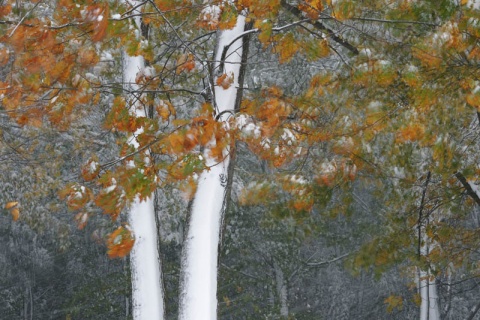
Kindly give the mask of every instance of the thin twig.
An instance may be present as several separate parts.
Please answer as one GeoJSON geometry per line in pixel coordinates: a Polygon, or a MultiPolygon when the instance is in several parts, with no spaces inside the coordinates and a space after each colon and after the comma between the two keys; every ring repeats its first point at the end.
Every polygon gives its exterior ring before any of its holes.
{"type": "Polygon", "coordinates": [[[434,23],[406,20],[389,20],[373,18],[351,18],[348,20],[368,21],[385,23],[400,24],[417,24],[430,26],[434,27],[438,27],[439,25],[434,23]]]}
{"type": "Polygon", "coordinates": [[[9,37],[12,37],[13,34],[16,30],[22,23],[29,14],[35,10],[38,5],[44,1],[42,0],[38,2],[37,2],[32,9],[29,10],[21,19],[18,23],[13,29],[9,35],[9,37]]]}
{"type": "Polygon", "coordinates": [[[260,281],[261,281],[265,280],[258,277],[251,275],[245,272],[239,270],[235,270],[234,268],[228,266],[223,263],[220,263],[221,266],[231,271],[234,271],[239,273],[250,278],[260,281]]]}
{"type": "Polygon", "coordinates": [[[307,266],[316,267],[317,267],[330,264],[340,260],[352,254],[349,252],[337,257],[330,260],[318,262],[306,263],[307,266]]]}

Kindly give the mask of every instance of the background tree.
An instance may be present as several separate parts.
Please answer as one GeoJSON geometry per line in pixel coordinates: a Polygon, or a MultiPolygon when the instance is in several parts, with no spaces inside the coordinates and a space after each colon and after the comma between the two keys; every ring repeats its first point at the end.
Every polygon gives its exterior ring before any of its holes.
{"type": "MultiPolygon", "coordinates": [[[[96,148],[64,166],[82,168],[56,187],[81,222],[103,210],[121,224],[123,211],[136,199],[147,199],[158,187],[165,194],[178,187],[189,201],[202,177],[216,172],[236,143],[252,151],[249,161],[263,161],[264,167],[255,174],[238,177],[235,193],[249,206],[253,217],[265,212],[263,232],[253,232],[252,237],[262,239],[275,238],[260,249],[268,262],[260,273],[267,274],[267,289],[273,297],[264,316],[290,316],[297,298],[293,284],[302,282],[302,278],[290,277],[314,263],[328,262],[350,252],[345,265],[365,279],[371,269],[379,279],[393,269],[412,281],[421,269],[417,283],[437,284],[445,317],[463,316],[474,317],[479,308],[466,307],[470,292],[459,302],[452,298],[456,276],[468,275],[473,285],[478,277],[476,222],[477,126],[477,10],[475,3],[442,1],[372,1],[367,3],[352,1],[247,1],[188,4],[181,1],[152,1],[129,3],[61,0],[55,3],[2,1],[0,9],[1,36],[0,61],[6,67],[0,83],[1,107],[19,126],[58,129],[65,139],[82,140],[80,126],[98,126],[100,120],[107,136],[116,138],[119,153],[116,158],[96,148]],[[331,255],[340,245],[330,248],[324,236],[325,217],[335,217],[332,228],[340,229],[352,212],[360,212],[359,207],[377,210],[364,219],[379,226],[365,235],[361,221],[355,221],[349,241],[354,243],[331,255]],[[228,72],[228,60],[239,53],[238,46],[249,34],[254,49],[240,64],[248,66],[243,76],[228,72]],[[120,75],[122,51],[149,62],[135,72],[135,84],[120,75]],[[237,84],[244,93],[243,103],[232,113],[220,109],[219,94],[235,90],[237,84]],[[253,27],[223,48],[214,44],[243,18],[253,27]],[[320,251],[326,256],[309,263],[309,243],[327,245],[320,251]],[[296,252],[307,260],[302,266],[289,259],[296,252]],[[132,18],[142,16],[143,27],[131,23],[132,18]],[[241,77],[251,78],[248,89],[241,77]],[[145,110],[144,116],[135,113],[138,108],[145,110]],[[358,193],[376,204],[366,203],[358,193]],[[307,226],[319,221],[320,228],[307,226]]],[[[429,297],[421,296],[421,285],[415,290],[385,290],[389,295],[375,297],[399,316],[411,315],[415,301],[428,307],[429,297]]],[[[110,237],[110,254],[121,256],[128,253],[133,241],[126,225],[110,237]]],[[[182,240],[180,224],[189,224],[170,216],[174,231],[165,230],[164,238],[182,240]]],[[[229,234],[241,217],[231,216],[229,234]]],[[[331,314],[345,316],[347,308],[340,308],[331,314]]],[[[12,205],[8,212],[16,218],[18,206],[12,205]]],[[[22,203],[23,199],[8,198],[5,203],[22,203]]],[[[224,186],[229,186],[234,176],[229,173],[224,186]]],[[[217,197],[217,208],[225,204],[223,197],[217,197]]],[[[203,199],[196,195],[193,209],[203,199]]],[[[325,310],[315,302],[318,315],[325,310]]]]}

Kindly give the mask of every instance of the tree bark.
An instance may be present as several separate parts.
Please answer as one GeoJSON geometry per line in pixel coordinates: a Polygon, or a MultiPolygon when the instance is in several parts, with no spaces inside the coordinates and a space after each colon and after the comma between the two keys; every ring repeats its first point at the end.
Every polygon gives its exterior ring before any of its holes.
{"type": "Polygon", "coordinates": [[[288,303],[288,290],[287,285],[283,271],[275,259],[273,263],[274,268],[276,285],[277,294],[280,305],[280,317],[283,319],[287,319],[289,314],[288,303]]]}

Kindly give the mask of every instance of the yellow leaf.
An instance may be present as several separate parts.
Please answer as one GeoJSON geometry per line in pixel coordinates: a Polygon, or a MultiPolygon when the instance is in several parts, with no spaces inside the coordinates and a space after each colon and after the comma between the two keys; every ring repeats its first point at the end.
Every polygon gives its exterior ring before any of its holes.
{"type": "Polygon", "coordinates": [[[413,298],[414,303],[418,306],[420,306],[422,301],[421,295],[417,293],[417,294],[414,295],[413,298]]]}
{"type": "Polygon", "coordinates": [[[387,304],[387,312],[390,313],[397,309],[401,310],[403,307],[403,299],[401,296],[391,295],[385,299],[383,303],[387,304]]]}
{"type": "Polygon", "coordinates": [[[226,295],[225,297],[224,295],[223,300],[227,307],[229,307],[231,303],[231,301],[226,295]]]}

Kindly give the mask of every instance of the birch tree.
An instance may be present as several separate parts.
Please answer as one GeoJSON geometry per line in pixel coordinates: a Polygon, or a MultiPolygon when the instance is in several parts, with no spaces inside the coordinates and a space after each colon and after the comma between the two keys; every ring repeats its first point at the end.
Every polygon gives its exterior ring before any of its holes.
{"type": "MultiPolygon", "coordinates": [[[[204,156],[209,170],[201,173],[193,201],[188,233],[184,246],[184,257],[182,261],[183,274],[182,279],[182,289],[180,305],[180,319],[216,319],[217,297],[216,299],[218,250],[221,226],[225,211],[227,192],[228,171],[229,163],[229,149],[224,149],[220,163],[207,152],[204,156]]],[[[233,29],[220,31],[215,58],[215,70],[222,68],[222,72],[233,82],[227,86],[216,86],[213,95],[218,121],[225,122],[235,112],[234,108],[237,97],[237,92],[243,44],[242,35],[245,28],[245,17],[238,15],[236,24],[233,29]]],[[[210,7],[213,13],[220,8],[210,7]]],[[[218,143],[215,140],[210,142],[214,146],[218,143]]]]}
{"type": "MultiPolygon", "coordinates": [[[[135,242],[130,253],[132,286],[133,319],[164,319],[164,305],[162,272],[158,247],[158,228],[154,208],[154,194],[152,193],[145,199],[136,198],[131,206],[129,216],[129,223],[135,237],[135,242]]],[[[137,75],[147,72],[143,56],[130,56],[124,52],[123,62],[124,78],[123,82],[129,92],[138,91],[139,87],[136,81],[137,75]]],[[[147,109],[140,102],[142,96],[132,95],[126,100],[130,103],[135,117],[143,118],[147,117],[147,109]]],[[[143,32],[141,17],[136,15],[133,19],[131,26],[148,42],[148,32],[143,32]]],[[[130,139],[130,143],[138,150],[139,144],[135,137],[143,132],[143,128],[139,128],[130,139]]],[[[136,1],[128,2],[134,9],[142,3],[136,1]]],[[[141,14],[141,9],[132,10],[132,14],[141,14]]],[[[151,160],[146,159],[146,165],[151,160]]],[[[145,156],[149,156],[148,152],[145,156]]]]}

